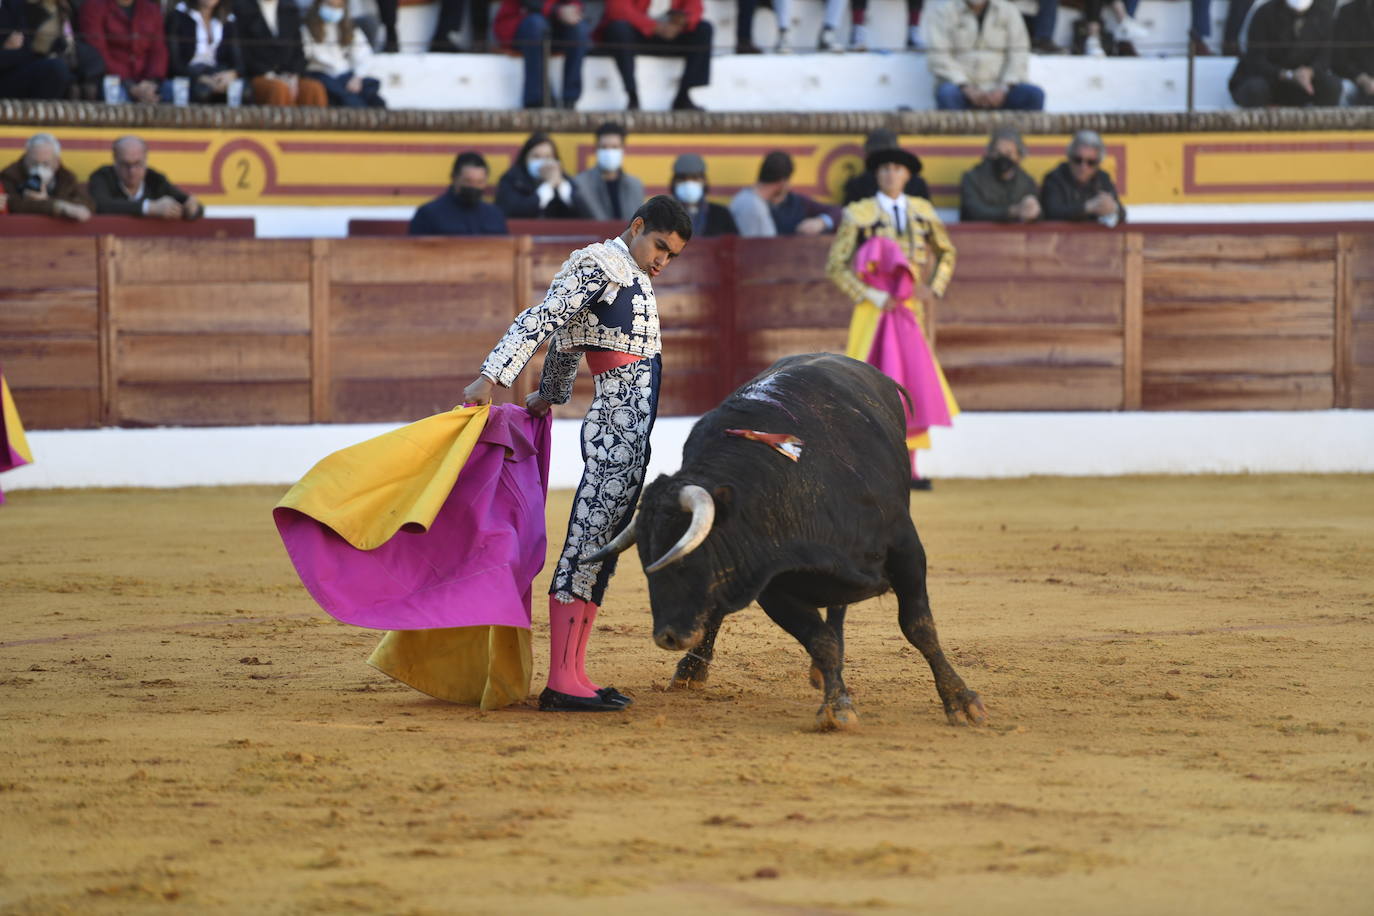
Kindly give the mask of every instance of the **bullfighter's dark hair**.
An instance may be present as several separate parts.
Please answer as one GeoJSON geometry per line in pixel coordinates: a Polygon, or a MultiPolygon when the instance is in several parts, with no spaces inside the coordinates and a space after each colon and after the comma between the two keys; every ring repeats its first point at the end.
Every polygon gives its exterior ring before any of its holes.
{"type": "Polygon", "coordinates": [[[656,195],[641,205],[632,218],[643,219],[645,232],[661,231],[668,233],[675,233],[687,242],[692,236],[692,222],[684,207],[677,199],[668,195],[656,195]]]}
{"type": "Polygon", "coordinates": [[[456,177],[464,167],[477,167],[489,172],[489,168],[486,160],[479,152],[470,150],[459,153],[454,160],[451,172],[451,177],[456,177]]]}

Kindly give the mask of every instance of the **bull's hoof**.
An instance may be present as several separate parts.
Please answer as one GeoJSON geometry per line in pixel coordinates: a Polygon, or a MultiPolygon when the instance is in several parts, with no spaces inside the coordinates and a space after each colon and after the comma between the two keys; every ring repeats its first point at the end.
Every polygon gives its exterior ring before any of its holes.
{"type": "Polygon", "coordinates": [[[816,717],[816,727],[818,731],[849,730],[857,728],[859,724],[859,718],[853,707],[851,697],[843,696],[834,702],[823,704],[818,710],[816,717]]]}
{"type": "Polygon", "coordinates": [[[707,678],[704,672],[700,675],[696,676],[684,677],[676,674],[671,680],[669,684],[669,689],[674,690],[689,689],[693,690],[702,689],[706,686],[707,678]]]}
{"type": "Polygon", "coordinates": [[[670,689],[700,689],[705,686],[709,676],[709,665],[696,656],[690,654],[683,657],[678,664],[670,684],[670,689]]]}
{"type": "Polygon", "coordinates": [[[810,685],[815,689],[820,690],[824,688],[824,678],[822,673],[814,664],[810,669],[808,677],[810,685]]]}
{"type": "Polygon", "coordinates": [[[958,692],[951,703],[945,703],[948,722],[953,726],[976,725],[986,724],[988,717],[985,708],[978,694],[971,690],[965,689],[958,692]]]}

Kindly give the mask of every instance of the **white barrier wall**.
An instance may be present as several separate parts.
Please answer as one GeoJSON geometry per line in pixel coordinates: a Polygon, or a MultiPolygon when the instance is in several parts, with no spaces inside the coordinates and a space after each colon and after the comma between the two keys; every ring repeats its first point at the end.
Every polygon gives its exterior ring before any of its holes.
{"type": "MultiPolygon", "coordinates": [[[[1000,478],[1033,476],[1106,476],[1140,474],[1251,473],[1374,473],[1374,411],[1314,411],[1310,412],[1124,413],[966,413],[957,418],[954,428],[934,430],[934,449],[921,455],[922,472],[934,478],[1000,478]]],[[[36,463],[4,474],[0,479],[3,489],[82,487],[161,487],[291,483],[327,454],[394,428],[388,424],[225,428],[114,429],[30,432],[29,439],[36,463]]],[[[556,421],[550,485],[558,489],[574,487],[580,477],[579,420],[556,421]]],[[[694,419],[666,418],[659,421],[653,434],[650,478],[679,467],[682,447],[694,419]]]]}

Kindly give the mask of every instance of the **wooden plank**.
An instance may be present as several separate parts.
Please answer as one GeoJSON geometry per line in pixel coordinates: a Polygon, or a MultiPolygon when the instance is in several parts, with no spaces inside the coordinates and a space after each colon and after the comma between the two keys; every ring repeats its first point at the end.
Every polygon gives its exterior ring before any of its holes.
{"type": "Polygon", "coordinates": [[[1244,336],[1265,333],[1283,336],[1320,336],[1333,334],[1333,300],[1329,298],[1295,298],[1270,300],[1228,300],[1144,302],[1143,309],[1145,333],[1151,336],[1239,335],[1244,336]]]}
{"type": "Polygon", "coordinates": [[[1145,337],[1143,344],[1143,371],[1148,374],[1173,373],[1243,373],[1257,375],[1280,375],[1317,373],[1330,374],[1333,369],[1332,337],[1238,337],[1178,338],[1145,337]]]}
{"type": "Polygon", "coordinates": [[[91,388],[99,391],[100,376],[99,346],[95,338],[81,339],[0,338],[0,362],[8,382],[14,389],[63,388],[91,388]]]}
{"type": "Polygon", "coordinates": [[[308,381],[278,382],[250,383],[179,382],[172,384],[125,384],[120,386],[121,426],[167,425],[192,426],[242,425],[305,423],[310,422],[310,387],[308,381]]]}
{"type": "MultiPolygon", "coordinates": [[[[394,331],[365,335],[337,335],[331,339],[333,376],[337,379],[413,379],[467,375],[464,385],[475,377],[483,359],[487,356],[495,340],[468,334],[394,331]]],[[[533,361],[536,370],[543,360],[537,356],[533,361]]]]}
{"type": "Polygon", "coordinates": [[[1119,368],[1097,367],[1044,367],[1030,366],[951,368],[945,365],[946,375],[957,401],[963,410],[1116,410],[1122,402],[1122,376],[1119,368]]]}
{"type": "Polygon", "coordinates": [[[1285,260],[1330,263],[1335,253],[1335,234],[1307,235],[1217,235],[1149,233],[1145,235],[1143,255],[1149,269],[1153,269],[1156,262],[1254,262],[1261,263],[1285,260]]]}
{"type": "Polygon", "coordinates": [[[506,284],[512,280],[513,256],[516,244],[513,238],[355,238],[334,239],[329,265],[331,282],[341,284],[383,283],[409,283],[421,278],[430,283],[506,284]]]}
{"type": "Polygon", "coordinates": [[[1319,262],[1305,262],[1289,260],[1240,265],[1221,263],[1146,263],[1144,271],[1144,295],[1147,304],[1174,301],[1194,301],[1214,299],[1234,302],[1254,299],[1283,300],[1324,298],[1329,301],[1334,296],[1332,259],[1319,262]]]}
{"type": "Polygon", "coordinates": [[[119,421],[117,379],[117,360],[115,344],[118,317],[115,301],[117,294],[117,261],[123,250],[118,237],[104,236],[97,241],[97,259],[99,286],[97,315],[100,413],[102,425],[113,425],[119,421]]]}
{"type": "Polygon", "coordinates": [[[783,356],[802,353],[823,352],[844,353],[847,339],[847,328],[794,328],[792,329],[766,330],[746,335],[742,338],[742,351],[745,364],[738,369],[736,385],[751,377],[783,356]]]}
{"type": "MultiPolygon", "coordinates": [[[[333,422],[387,422],[406,423],[449,410],[460,403],[463,389],[472,379],[471,375],[408,379],[336,379],[330,387],[333,422]]],[[[495,403],[514,403],[516,398],[511,390],[498,387],[493,395],[495,403]]]]}
{"type": "Polygon", "coordinates": [[[743,286],[737,290],[737,323],[742,332],[792,327],[847,328],[853,312],[853,305],[839,290],[826,280],[799,280],[743,286]]]}
{"type": "Polygon", "coordinates": [[[1349,344],[1350,360],[1352,368],[1374,368],[1374,321],[1352,322],[1349,334],[1349,344]]]}
{"type": "MultiPolygon", "coordinates": [[[[530,289],[532,281],[531,269],[532,253],[535,245],[530,237],[524,236],[516,239],[516,247],[512,255],[514,266],[507,323],[527,306],[522,291],[530,289]]],[[[526,395],[537,388],[538,381],[528,369],[518,377],[513,385],[512,396],[516,403],[523,403],[526,395]]],[[[480,366],[472,368],[472,376],[476,377],[480,366]]],[[[497,341],[494,337],[486,346],[493,347],[497,341]]],[[[531,303],[538,300],[530,299],[531,303]]]]}
{"type": "MultiPolygon", "coordinates": [[[[1355,281],[1374,281],[1374,233],[1364,232],[1362,233],[1348,233],[1351,249],[1351,275],[1355,281]]],[[[1374,303],[1368,304],[1374,309],[1374,303]]]]}
{"type": "Polygon", "coordinates": [[[94,336],[98,331],[98,290],[93,286],[89,288],[16,289],[0,288],[0,337],[29,336],[94,336]]]}
{"type": "Polygon", "coordinates": [[[973,276],[1019,279],[1058,279],[1075,278],[1104,281],[1119,280],[1124,267],[1122,237],[1114,233],[1045,231],[1039,227],[1007,227],[1001,231],[966,233],[951,231],[957,249],[956,280],[973,276]]]}
{"type": "Polygon", "coordinates": [[[93,288],[97,285],[96,238],[55,238],[5,238],[0,244],[0,286],[9,289],[52,289],[93,288]]]}
{"type": "Polygon", "coordinates": [[[1045,324],[1080,323],[1115,324],[1120,323],[1124,304],[1121,279],[1120,274],[1109,281],[1051,280],[1019,281],[1008,279],[985,280],[978,278],[960,280],[953,283],[941,304],[942,321],[953,324],[994,323],[1045,324]]]}
{"type": "Polygon", "coordinates": [[[121,284],[181,284],[193,280],[199,283],[242,283],[309,282],[309,241],[278,239],[206,239],[125,237],[120,239],[120,256],[116,261],[116,279],[121,284]]]}
{"type": "Polygon", "coordinates": [[[50,388],[27,388],[11,387],[15,403],[26,430],[43,430],[89,428],[101,425],[101,405],[99,388],[90,387],[50,388]]]}
{"type": "Polygon", "coordinates": [[[776,239],[740,238],[734,240],[737,262],[736,266],[738,281],[742,287],[751,283],[787,280],[799,277],[822,277],[834,237],[827,235],[816,237],[790,237],[781,245],[776,239]]]}
{"type": "Polygon", "coordinates": [[[1306,410],[1327,409],[1333,406],[1334,394],[1330,375],[1287,375],[1259,376],[1242,374],[1197,376],[1177,375],[1157,375],[1147,372],[1144,377],[1142,397],[1144,410],[1306,410]]]}
{"type": "Polygon", "coordinates": [[[293,282],[256,283],[192,282],[160,284],[119,284],[115,291],[120,330],[124,332],[163,332],[304,333],[310,328],[309,283],[293,282]]]}
{"type": "Polygon", "coordinates": [[[1368,410],[1374,408],[1374,367],[1357,367],[1352,373],[1349,399],[1351,408],[1368,410]]]}
{"type": "Polygon", "coordinates": [[[1354,335],[1352,325],[1353,284],[1350,261],[1354,245],[1350,235],[1343,233],[1337,236],[1335,275],[1335,297],[1333,323],[1333,403],[1337,408],[1349,406],[1354,366],[1354,335]]]}
{"type": "Polygon", "coordinates": [[[343,284],[330,282],[329,331],[332,335],[367,334],[395,330],[443,332],[462,332],[482,337],[492,337],[489,346],[508,328],[512,317],[509,282],[492,287],[472,284],[440,285],[425,283],[387,284],[343,284]]]}
{"type": "Polygon", "coordinates": [[[130,383],[172,383],[201,384],[205,383],[306,381],[310,379],[310,336],[305,334],[282,335],[196,334],[192,335],[122,334],[116,339],[117,381],[122,395],[130,383]]]}
{"type": "MultiPolygon", "coordinates": [[[[1351,270],[1351,291],[1350,298],[1352,318],[1359,320],[1374,320],[1374,278],[1366,279],[1359,279],[1351,270]]],[[[1359,255],[1353,255],[1349,262],[1352,266],[1359,263],[1359,255]]],[[[1374,259],[1374,252],[1369,256],[1374,259]]]]}
{"type": "Polygon", "coordinates": [[[1115,327],[1038,327],[946,325],[940,327],[938,356],[944,368],[986,366],[1075,366],[1122,367],[1123,349],[1121,331],[1115,327]]]}
{"type": "Polygon", "coordinates": [[[1122,388],[1122,408],[1126,410],[1137,410],[1141,407],[1143,312],[1143,240],[1139,232],[1126,233],[1124,251],[1124,268],[1122,282],[1124,296],[1121,340],[1122,388]]]}
{"type": "Polygon", "coordinates": [[[330,319],[331,299],[330,261],[333,243],[324,239],[314,239],[311,246],[310,280],[308,302],[308,329],[310,340],[311,417],[313,423],[330,422],[332,407],[331,395],[333,338],[330,319]]]}

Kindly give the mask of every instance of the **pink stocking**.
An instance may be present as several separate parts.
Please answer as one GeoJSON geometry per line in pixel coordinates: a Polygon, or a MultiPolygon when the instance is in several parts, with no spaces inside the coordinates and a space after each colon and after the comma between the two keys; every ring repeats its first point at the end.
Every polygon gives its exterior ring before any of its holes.
{"type": "Polygon", "coordinates": [[[579,598],[568,604],[561,603],[552,594],[549,599],[550,635],[550,662],[548,680],[548,687],[555,691],[573,696],[586,697],[595,695],[595,688],[589,686],[581,672],[582,661],[578,651],[579,641],[585,650],[585,638],[581,636],[584,629],[589,629],[590,625],[583,626],[586,603],[579,598]]]}
{"type": "Polygon", "coordinates": [[[590,636],[599,606],[588,601],[582,603],[583,611],[576,638],[575,668],[581,683],[584,688],[594,693],[602,689],[585,674],[585,657],[590,636]]]}

